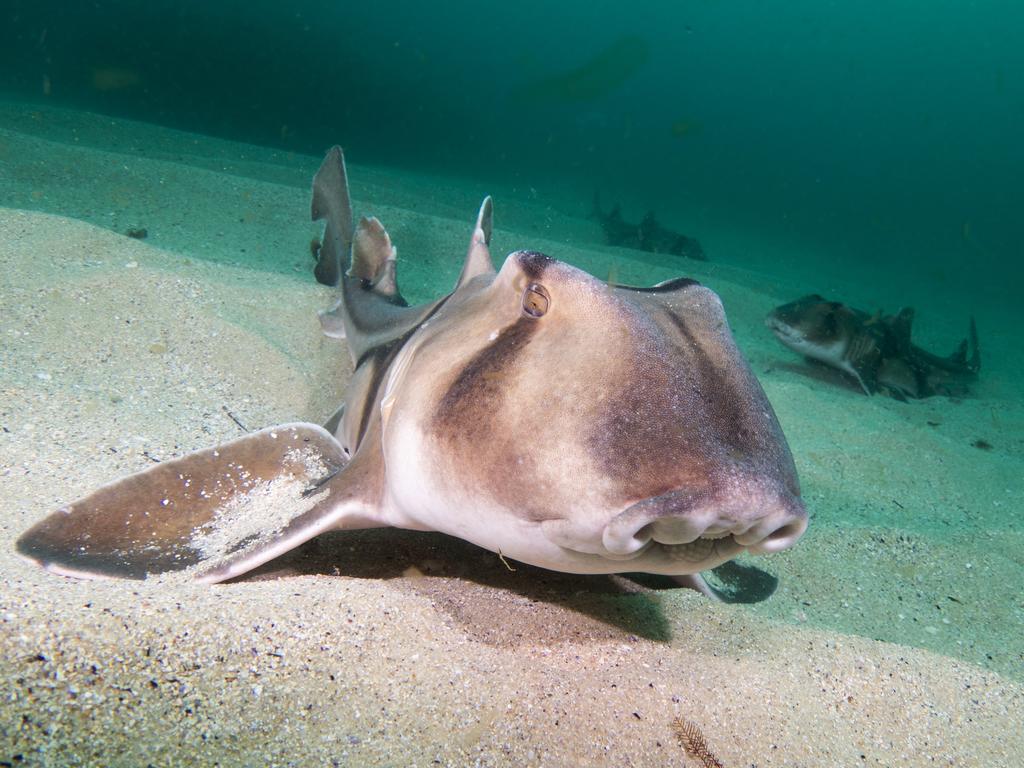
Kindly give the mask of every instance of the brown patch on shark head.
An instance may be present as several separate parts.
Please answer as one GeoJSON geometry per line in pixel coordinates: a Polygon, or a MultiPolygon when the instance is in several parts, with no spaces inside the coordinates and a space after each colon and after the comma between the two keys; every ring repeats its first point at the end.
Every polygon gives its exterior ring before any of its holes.
{"type": "Polygon", "coordinates": [[[799,494],[794,465],[784,446],[781,430],[758,384],[733,343],[718,298],[697,283],[681,284],[668,302],[623,291],[626,299],[642,298],[658,329],[637,329],[637,343],[628,351],[626,370],[614,399],[615,407],[593,426],[588,442],[602,469],[619,484],[622,493],[641,499],[677,492],[673,514],[678,514],[679,490],[695,505],[734,488],[746,477],[770,478],[782,494],[799,494]]]}
{"type": "MultiPolygon", "coordinates": [[[[520,310],[518,318],[492,333],[488,343],[477,351],[452,377],[445,387],[430,422],[430,430],[457,458],[455,464],[476,483],[487,482],[506,505],[533,519],[543,519],[548,516],[538,494],[520,479],[537,471],[533,459],[537,446],[522,436],[539,435],[528,428],[525,432],[509,427],[523,416],[523,406],[514,402],[528,347],[543,325],[544,319],[554,300],[550,292],[540,281],[552,259],[538,252],[524,251],[510,255],[493,302],[510,305],[519,291],[520,310]]],[[[544,403],[532,403],[542,409],[544,403]]]]}
{"type": "Polygon", "coordinates": [[[489,342],[473,355],[455,375],[440,400],[432,420],[435,433],[451,436],[476,433],[487,424],[508,389],[509,380],[515,373],[516,364],[533,335],[540,329],[539,320],[547,313],[551,303],[551,295],[540,281],[548,265],[555,261],[540,252],[521,251],[510,255],[502,272],[502,284],[496,292],[495,303],[511,303],[514,292],[522,286],[521,311],[517,319],[491,334],[489,342]]]}
{"type": "Polygon", "coordinates": [[[540,280],[548,266],[556,262],[554,259],[542,253],[534,251],[518,251],[514,256],[519,267],[526,276],[533,280],[540,280]]]}
{"type": "Polygon", "coordinates": [[[515,363],[537,329],[535,318],[525,317],[502,329],[491,343],[482,349],[462,368],[441,399],[433,419],[435,430],[453,439],[471,440],[489,428],[492,416],[506,392],[509,377],[513,376],[515,363]]]}

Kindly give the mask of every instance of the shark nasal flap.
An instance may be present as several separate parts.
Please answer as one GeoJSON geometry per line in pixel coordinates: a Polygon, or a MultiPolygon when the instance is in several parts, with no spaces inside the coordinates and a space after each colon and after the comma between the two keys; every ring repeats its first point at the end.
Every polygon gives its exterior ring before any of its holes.
{"type": "Polygon", "coordinates": [[[493,202],[488,196],[480,206],[453,291],[428,303],[410,306],[399,291],[397,251],[382,223],[372,216],[354,220],[342,150],[332,147],[313,180],[311,216],[325,225],[313,272],[319,282],[337,287],[337,303],[320,317],[326,335],[343,339],[355,368],[335,413],[322,425],[302,421],[269,428],[116,481],[54,512],[24,534],[16,545],[22,556],[57,573],[76,576],[137,578],[177,573],[209,583],[236,577],[326,531],[378,526],[440,531],[535,566],[575,573],[646,572],[693,578],[745,551],[757,554],[782,550],[797,542],[808,524],[794,463],[775,413],[734,341],[718,295],[685,276],[649,287],[610,284],[550,256],[529,249],[510,252],[497,270],[492,260],[493,202]]]}

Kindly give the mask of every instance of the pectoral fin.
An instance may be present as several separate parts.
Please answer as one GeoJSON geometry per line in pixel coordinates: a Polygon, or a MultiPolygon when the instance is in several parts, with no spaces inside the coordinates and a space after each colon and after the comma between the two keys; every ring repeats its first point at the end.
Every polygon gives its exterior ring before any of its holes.
{"type": "Polygon", "coordinates": [[[348,461],[339,443],[326,431],[315,424],[295,423],[266,429],[213,448],[168,461],[110,484],[48,516],[18,539],[17,551],[52,572],[83,578],[136,578],[179,572],[205,582],[218,582],[244,573],[329,529],[376,527],[375,506],[364,462],[348,461]]]}

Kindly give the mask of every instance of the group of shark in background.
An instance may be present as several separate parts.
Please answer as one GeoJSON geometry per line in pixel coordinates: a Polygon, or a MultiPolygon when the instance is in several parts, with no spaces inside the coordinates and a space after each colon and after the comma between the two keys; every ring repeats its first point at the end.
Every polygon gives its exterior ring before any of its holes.
{"type": "Polygon", "coordinates": [[[813,294],[773,309],[766,318],[766,324],[785,346],[813,361],[826,364],[852,377],[866,394],[883,393],[900,400],[925,398],[937,395],[963,397],[980,371],[980,352],[975,322],[971,317],[968,337],[962,340],[954,352],[946,357],[935,355],[913,344],[911,338],[914,309],[904,308],[892,316],[878,312],[871,314],[813,294]]]}
{"type": "MultiPolygon", "coordinates": [[[[976,326],[972,318],[968,335],[949,357],[935,355],[911,343],[911,327],[915,311],[906,307],[893,315],[873,314],[812,294],[776,308],[768,316],[765,322],[784,345],[815,362],[822,363],[849,375],[867,395],[882,393],[900,400],[925,398],[937,395],[963,397],[981,369],[976,326]]],[[[532,103],[588,101],[618,89],[645,65],[649,58],[648,42],[634,36],[624,36],[589,60],[565,71],[551,74],[525,84],[514,93],[515,98],[532,103]]],[[[707,261],[706,253],[698,240],[665,227],[650,210],[637,224],[624,219],[618,204],[605,213],[595,195],[592,216],[599,222],[608,245],[662,255],[707,261]]],[[[696,123],[682,119],[672,126],[673,136],[689,134],[696,123]]]]}
{"type": "MultiPolygon", "coordinates": [[[[812,294],[776,308],[766,317],[766,324],[784,345],[812,361],[830,366],[853,378],[867,395],[883,393],[899,400],[927,398],[936,395],[963,397],[980,371],[980,354],[975,320],[970,320],[969,334],[951,355],[942,358],[913,344],[911,337],[914,309],[904,307],[894,315],[872,314],[812,294]]],[[[638,224],[627,223],[618,204],[605,213],[596,194],[592,213],[601,226],[608,244],[653,253],[671,255],[706,261],[707,257],[698,240],[662,226],[650,210],[638,224]]]]}
{"type": "MultiPolygon", "coordinates": [[[[944,357],[933,354],[914,344],[911,338],[914,309],[905,307],[893,315],[885,315],[880,311],[873,314],[812,294],[775,308],[766,318],[766,323],[781,343],[813,362],[825,364],[853,378],[866,395],[881,393],[899,400],[920,399],[938,395],[962,398],[980,371],[980,353],[975,322],[971,317],[968,337],[963,339],[951,355],[944,357]]],[[[605,213],[595,193],[592,215],[600,224],[608,244],[653,253],[678,256],[704,261],[708,258],[697,239],[671,230],[659,223],[650,210],[637,225],[622,218],[620,206],[616,205],[605,213]]]]}
{"type": "MultiPolygon", "coordinates": [[[[968,335],[949,357],[936,356],[912,343],[910,331],[915,311],[906,307],[893,315],[871,314],[813,294],[773,309],[765,322],[783,344],[814,362],[823,363],[853,378],[866,394],[882,393],[900,400],[925,398],[937,395],[963,397],[981,369],[976,327],[972,318],[968,335]]],[[[647,64],[650,56],[648,42],[635,36],[624,36],[590,59],[566,71],[549,74],[525,84],[514,93],[514,98],[532,103],[580,102],[602,97],[622,86],[647,64]]],[[[595,194],[592,217],[598,221],[609,245],[645,252],[704,261],[708,258],[698,240],[664,227],[650,210],[637,224],[625,220],[618,205],[605,212],[595,194]]],[[[699,123],[681,119],[672,125],[672,136],[689,135],[699,123]]]]}
{"type": "Polygon", "coordinates": [[[638,224],[630,223],[622,217],[620,205],[615,205],[606,214],[601,207],[599,196],[595,193],[593,208],[593,218],[598,221],[609,245],[653,253],[679,256],[706,262],[707,257],[700,243],[694,238],[674,231],[664,226],[657,220],[653,211],[648,211],[638,224]]]}

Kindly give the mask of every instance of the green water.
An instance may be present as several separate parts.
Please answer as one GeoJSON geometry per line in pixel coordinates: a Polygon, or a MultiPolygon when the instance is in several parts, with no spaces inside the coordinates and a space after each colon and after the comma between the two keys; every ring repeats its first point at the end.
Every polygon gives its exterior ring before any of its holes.
{"type": "Polygon", "coordinates": [[[0,12],[0,90],[13,97],[92,110],[315,155],[337,142],[363,162],[455,174],[542,191],[561,207],[586,210],[596,189],[636,219],[651,207],[667,225],[700,237],[721,228],[742,229],[766,240],[825,250],[871,280],[924,271],[959,288],[1013,296],[1021,284],[1020,178],[1024,178],[1024,8],[1012,2],[957,3],[780,1],[591,3],[530,0],[514,3],[403,0],[377,3],[101,0],[88,3],[8,0],[0,12]]]}

